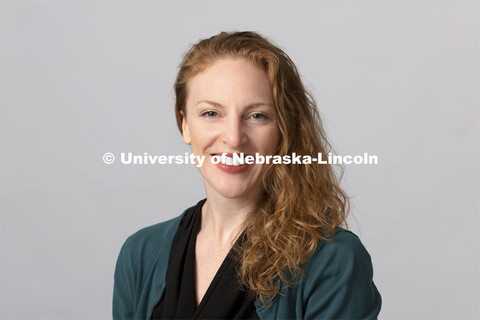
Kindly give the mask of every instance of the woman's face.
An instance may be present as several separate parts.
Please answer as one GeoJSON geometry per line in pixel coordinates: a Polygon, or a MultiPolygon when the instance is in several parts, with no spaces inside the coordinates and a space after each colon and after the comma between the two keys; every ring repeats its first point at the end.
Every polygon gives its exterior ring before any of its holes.
{"type": "Polygon", "coordinates": [[[204,71],[188,81],[188,95],[186,105],[186,115],[183,119],[182,126],[184,143],[191,144],[192,152],[198,156],[205,156],[205,161],[199,169],[202,175],[207,193],[207,197],[216,193],[226,198],[244,198],[257,197],[262,190],[262,178],[267,165],[259,164],[246,164],[238,166],[230,166],[226,164],[213,164],[210,158],[214,155],[241,153],[255,156],[256,152],[262,155],[274,154],[279,141],[280,134],[277,124],[272,92],[266,72],[259,66],[243,58],[222,58],[215,61],[204,71]]]}

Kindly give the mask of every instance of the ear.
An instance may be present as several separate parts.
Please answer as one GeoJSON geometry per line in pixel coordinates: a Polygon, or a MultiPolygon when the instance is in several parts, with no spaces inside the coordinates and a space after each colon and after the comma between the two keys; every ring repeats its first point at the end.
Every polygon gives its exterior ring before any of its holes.
{"type": "Polygon", "coordinates": [[[191,137],[190,133],[186,119],[185,115],[184,115],[183,111],[180,111],[180,113],[182,117],[182,134],[184,143],[188,144],[189,146],[191,143],[191,137]]]}

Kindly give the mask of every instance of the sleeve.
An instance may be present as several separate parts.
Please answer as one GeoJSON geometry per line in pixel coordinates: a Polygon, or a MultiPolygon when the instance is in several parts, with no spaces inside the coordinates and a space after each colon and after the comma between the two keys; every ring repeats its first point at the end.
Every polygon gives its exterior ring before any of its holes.
{"type": "Polygon", "coordinates": [[[136,273],[135,269],[134,260],[132,257],[131,251],[132,242],[131,244],[132,237],[130,236],[123,245],[118,256],[114,276],[114,284],[112,310],[113,319],[134,319],[134,297],[135,277],[136,273]]]}
{"type": "Polygon", "coordinates": [[[335,236],[333,240],[323,245],[314,256],[311,264],[307,264],[305,271],[306,276],[304,297],[305,301],[305,319],[377,319],[382,303],[381,296],[373,281],[373,269],[370,255],[355,234],[348,231],[344,231],[335,236]]]}

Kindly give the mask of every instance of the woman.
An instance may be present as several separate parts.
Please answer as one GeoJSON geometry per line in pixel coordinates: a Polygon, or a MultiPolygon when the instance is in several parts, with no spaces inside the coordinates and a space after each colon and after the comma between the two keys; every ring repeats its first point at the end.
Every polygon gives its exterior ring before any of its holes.
{"type": "Polygon", "coordinates": [[[130,236],[121,249],[116,266],[113,305],[113,318],[172,319],[351,319],[377,318],[381,306],[381,297],[372,280],[373,272],[370,256],[356,235],[345,229],[348,201],[331,166],[322,164],[241,164],[231,159],[219,164],[212,163],[212,158],[227,153],[227,158],[233,158],[235,153],[247,155],[316,155],[320,152],[326,155],[331,148],[325,138],[315,102],[306,91],[294,64],[284,52],[259,34],[252,32],[223,32],[192,46],[183,59],[175,85],[177,123],[185,143],[190,144],[193,154],[206,157],[200,169],[207,197],[175,218],[143,229],[130,236]]]}

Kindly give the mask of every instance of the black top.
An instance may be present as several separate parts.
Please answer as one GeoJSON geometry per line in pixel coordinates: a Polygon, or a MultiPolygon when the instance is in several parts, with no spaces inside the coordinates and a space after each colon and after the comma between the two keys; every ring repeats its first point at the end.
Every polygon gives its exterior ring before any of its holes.
{"type": "MultiPolygon", "coordinates": [[[[255,308],[253,295],[241,288],[235,268],[238,258],[233,249],[229,252],[219,268],[197,308],[196,305],[194,268],[195,264],[195,247],[197,235],[201,221],[201,208],[207,199],[202,199],[197,205],[186,212],[178,228],[173,240],[169,255],[166,277],[166,288],[163,296],[153,310],[152,319],[259,319],[255,308]]],[[[243,232],[236,241],[240,246],[243,242],[245,235],[243,232]]]]}

